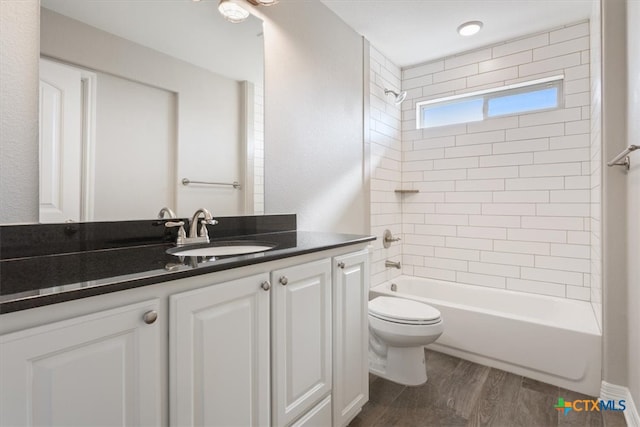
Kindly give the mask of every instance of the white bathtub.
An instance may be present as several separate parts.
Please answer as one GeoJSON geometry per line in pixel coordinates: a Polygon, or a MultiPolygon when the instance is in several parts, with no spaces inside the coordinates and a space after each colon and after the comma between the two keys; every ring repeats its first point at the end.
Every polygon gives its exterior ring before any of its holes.
{"type": "Polygon", "coordinates": [[[404,297],[424,302],[440,310],[444,323],[444,334],[428,348],[478,363],[504,370],[593,396],[599,395],[601,380],[601,335],[590,303],[560,298],[405,276],[400,276],[392,281],[372,288],[370,292],[370,298],[381,295],[404,297]],[[391,283],[397,284],[397,292],[390,291],[391,283]]]}

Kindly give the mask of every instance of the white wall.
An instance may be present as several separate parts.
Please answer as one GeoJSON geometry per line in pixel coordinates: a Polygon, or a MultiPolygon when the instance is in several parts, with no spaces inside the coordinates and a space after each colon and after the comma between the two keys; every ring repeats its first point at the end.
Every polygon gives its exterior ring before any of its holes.
{"type": "Polygon", "coordinates": [[[362,233],[368,233],[368,189],[364,171],[363,118],[363,39],[318,0],[284,2],[276,7],[260,9],[264,23],[265,45],[265,212],[270,213],[289,212],[297,214],[299,229],[362,233]]]}
{"type": "Polygon", "coordinates": [[[264,214],[264,205],[265,201],[264,192],[264,89],[263,85],[255,85],[254,108],[254,198],[254,214],[259,215],[264,214]]]}
{"type": "Polygon", "coordinates": [[[2,0],[0,4],[0,224],[13,223],[37,222],[39,215],[38,184],[39,180],[38,167],[39,158],[38,145],[38,94],[39,4],[38,0],[12,1],[2,0]]]}
{"type": "MultiPolygon", "coordinates": [[[[627,231],[629,237],[627,245],[628,279],[628,297],[627,301],[628,323],[628,364],[629,388],[639,414],[640,412],[640,261],[640,152],[636,151],[631,157],[632,167],[627,176],[628,181],[627,196],[627,216],[628,220],[627,231]]],[[[640,145],[640,39],[635,32],[635,27],[640,20],[640,1],[627,0],[627,31],[628,89],[628,144],[640,145]]]]}
{"type": "MultiPolygon", "coordinates": [[[[629,363],[637,363],[637,360],[629,361],[628,336],[629,338],[628,315],[629,294],[627,256],[628,220],[627,215],[627,193],[628,177],[620,168],[603,166],[602,175],[603,179],[602,204],[603,272],[602,276],[603,290],[603,380],[612,384],[629,386],[629,363]]],[[[602,126],[602,162],[606,163],[626,147],[627,143],[627,84],[627,45],[625,0],[604,0],[602,4],[602,102],[603,109],[602,126]]],[[[633,263],[638,264],[637,253],[635,257],[633,263]]]]}
{"type": "Polygon", "coordinates": [[[382,237],[385,229],[389,229],[395,237],[402,237],[402,195],[394,192],[401,187],[402,157],[401,128],[401,108],[395,104],[393,96],[384,94],[384,89],[389,89],[399,93],[401,86],[401,70],[378,51],[375,47],[371,46],[369,59],[370,77],[369,129],[371,182],[371,224],[370,233],[378,238],[373,244],[371,271],[371,287],[401,275],[401,269],[386,268],[384,264],[386,260],[401,261],[402,243],[392,243],[389,248],[384,249],[382,237]]]}
{"type": "Polygon", "coordinates": [[[585,21],[405,69],[402,84],[409,94],[403,106],[403,186],[421,191],[404,196],[403,211],[403,272],[410,275],[590,301],[590,134],[589,23],[585,21]],[[416,130],[415,104],[420,101],[526,81],[564,73],[564,107],[553,111],[523,114],[471,123],[416,130]]]}
{"type": "Polygon", "coordinates": [[[591,204],[590,208],[591,272],[591,302],[600,330],[603,330],[602,317],[602,184],[602,107],[601,84],[602,79],[601,26],[601,20],[600,1],[594,1],[590,21],[590,64],[591,108],[591,140],[590,147],[591,155],[590,170],[591,204]]]}
{"type": "MultiPolygon", "coordinates": [[[[239,191],[229,188],[205,186],[184,186],[179,182],[184,177],[195,180],[225,182],[242,181],[243,175],[240,162],[240,122],[241,89],[239,82],[221,76],[166,55],[115,36],[46,9],[42,9],[41,38],[41,54],[66,62],[157,87],[177,94],[177,136],[178,146],[173,149],[177,160],[177,170],[165,172],[175,181],[171,191],[175,192],[176,206],[170,206],[181,216],[190,216],[198,207],[208,207],[215,215],[235,215],[242,211],[242,196],[239,191]]],[[[152,218],[162,206],[152,206],[152,218]]],[[[144,169],[133,171],[133,180],[138,173],[145,173],[144,169]]],[[[144,213],[136,218],[150,217],[144,213]]]]}

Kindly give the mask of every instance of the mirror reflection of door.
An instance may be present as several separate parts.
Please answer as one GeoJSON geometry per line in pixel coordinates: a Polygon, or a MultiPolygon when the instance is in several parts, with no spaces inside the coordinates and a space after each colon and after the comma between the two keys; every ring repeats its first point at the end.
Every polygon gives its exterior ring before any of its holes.
{"type": "Polygon", "coordinates": [[[82,92],[82,74],[79,70],[46,60],[40,60],[40,97],[39,101],[40,121],[40,223],[51,223],[81,220],[81,170],[83,113],[82,92]]]}
{"type": "Polygon", "coordinates": [[[116,221],[143,218],[154,218],[160,208],[167,206],[175,209],[175,180],[177,138],[176,129],[177,106],[175,93],[170,91],[102,72],[97,72],[96,95],[96,134],[93,195],[93,215],[91,221],[116,221]]]}
{"type": "Polygon", "coordinates": [[[104,73],[94,72],[41,58],[40,121],[40,187],[40,223],[76,221],[108,221],[135,218],[148,210],[147,217],[153,217],[159,206],[175,206],[175,187],[173,183],[176,164],[176,98],[175,93],[104,73]]]}

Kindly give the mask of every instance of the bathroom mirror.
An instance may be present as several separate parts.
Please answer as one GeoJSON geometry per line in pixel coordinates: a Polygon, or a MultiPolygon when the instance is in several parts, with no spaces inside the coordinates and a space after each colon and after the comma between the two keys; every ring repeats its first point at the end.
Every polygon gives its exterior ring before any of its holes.
{"type": "Polygon", "coordinates": [[[263,205],[262,180],[262,125],[264,47],[261,21],[253,16],[238,25],[223,20],[214,1],[168,0],[136,1],[41,0],[40,127],[40,222],[91,221],[110,221],[154,218],[163,206],[169,207],[181,217],[189,216],[199,207],[207,207],[216,215],[236,215],[260,213],[263,205]]]}

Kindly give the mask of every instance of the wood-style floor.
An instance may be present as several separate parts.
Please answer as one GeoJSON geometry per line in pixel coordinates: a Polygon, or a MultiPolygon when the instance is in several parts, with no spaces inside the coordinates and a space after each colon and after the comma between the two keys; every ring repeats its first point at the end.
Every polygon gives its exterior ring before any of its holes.
{"type": "Polygon", "coordinates": [[[428,383],[415,387],[407,387],[370,375],[370,399],[358,416],[350,423],[349,427],[379,427],[458,426],[535,427],[592,426],[618,427],[627,426],[622,412],[607,411],[599,412],[581,412],[571,411],[566,415],[554,409],[559,397],[569,401],[594,398],[507,372],[473,363],[440,353],[426,351],[428,383]]]}

